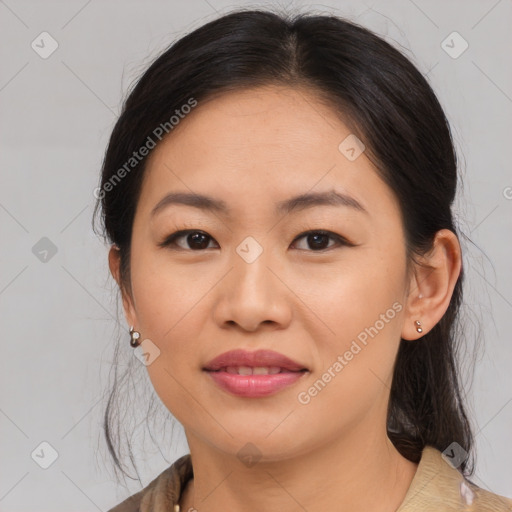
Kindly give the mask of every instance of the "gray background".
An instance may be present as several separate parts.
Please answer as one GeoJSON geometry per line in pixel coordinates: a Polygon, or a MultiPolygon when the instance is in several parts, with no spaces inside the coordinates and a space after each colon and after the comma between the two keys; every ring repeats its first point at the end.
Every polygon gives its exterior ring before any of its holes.
{"type": "MultiPolygon", "coordinates": [[[[274,3],[226,2],[222,0],[158,1],[0,1],[0,109],[1,113],[0,200],[0,314],[2,345],[0,428],[0,511],[29,511],[106,510],[141,487],[130,480],[126,489],[115,484],[100,427],[115,336],[122,335],[124,358],[133,357],[113,281],[108,275],[107,249],[91,230],[93,194],[106,144],[128,85],[169,42],[236,6],[262,6],[274,3]],[[45,60],[30,45],[46,30],[60,46],[45,60]],[[43,441],[55,448],[59,458],[46,470],[36,464],[52,454],[43,441]],[[57,248],[56,254],[40,252],[50,244],[45,237],[57,248]]],[[[472,351],[473,338],[481,341],[473,387],[467,386],[477,443],[477,483],[492,491],[512,498],[512,428],[512,277],[510,262],[512,223],[511,123],[512,101],[512,68],[509,55],[512,47],[512,4],[510,0],[454,1],[347,1],[278,3],[305,10],[343,15],[368,27],[402,49],[429,78],[450,120],[460,158],[460,168],[465,184],[458,197],[456,212],[462,230],[473,242],[462,240],[467,274],[465,320],[468,326],[468,352],[472,351]],[[456,30],[470,46],[457,58],[450,57],[440,44],[456,30]]],[[[168,465],[152,443],[136,455],[144,486],[168,465]]],[[[169,462],[188,451],[182,429],[178,426],[172,440],[160,443],[169,462]]],[[[139,365],[140,389],[147,389],[144,366],[139,365]]],[[[461,50],[461,40],[448,40],[454,51],[461,50]]]]}

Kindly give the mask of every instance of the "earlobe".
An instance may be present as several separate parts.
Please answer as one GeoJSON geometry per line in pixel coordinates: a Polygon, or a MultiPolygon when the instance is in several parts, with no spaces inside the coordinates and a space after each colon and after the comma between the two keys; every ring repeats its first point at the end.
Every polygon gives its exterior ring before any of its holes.
{"type": "Polygon", "coordinates": [[[437,232],[431,249],[415,266],[410,285],[401,337],[407,340],[416,340],[422,337],[440,321],[449,306],[453,292],[461,271],[461,251],[457,236],[451,231],[446,228],[437,232]]]}

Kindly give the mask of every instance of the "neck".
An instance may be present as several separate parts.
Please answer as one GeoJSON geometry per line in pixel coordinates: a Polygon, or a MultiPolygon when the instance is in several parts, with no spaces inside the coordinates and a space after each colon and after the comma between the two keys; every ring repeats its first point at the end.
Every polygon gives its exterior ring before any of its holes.
{"type": "Polygon", "coordinates": [[[251,467],[245,467],[235,455],[216,451],[192,436],[187,435],[194,466],[194,476],[182,495],[181,512],[187,512],[192,507],[202,512],[219,512],[227,510],[246,512],[264,510],[297,511],[299,507],[310,512],[318,512],[328,510],[350,510],[354,512],[395,512],[402,502],[414,476],[417,465],[402,457],[385,434],[380,436],[360,426],[349,438],[331,440],[320,447],[289,459],[273,461],[261,461],[251,467]]]}

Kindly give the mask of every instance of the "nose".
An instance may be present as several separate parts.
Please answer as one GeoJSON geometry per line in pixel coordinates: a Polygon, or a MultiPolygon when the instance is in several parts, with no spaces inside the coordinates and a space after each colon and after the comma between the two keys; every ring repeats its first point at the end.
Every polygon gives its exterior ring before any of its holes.
{"type": "Polygon", "coordinates": [[[218,285],[218,295],[214,312],[215,321],[223,328],[235,325],[245,331],[253,332],[261,329],[263,324],[270,330],[283,329],[289,325],[292,315],[290,298],[291,292],[285,284],[278,265],[270,260],[270,251],[265,251],[254,261],[249,263],[235,253],[230,262],[232,266],[231,270],[218,285]]]}

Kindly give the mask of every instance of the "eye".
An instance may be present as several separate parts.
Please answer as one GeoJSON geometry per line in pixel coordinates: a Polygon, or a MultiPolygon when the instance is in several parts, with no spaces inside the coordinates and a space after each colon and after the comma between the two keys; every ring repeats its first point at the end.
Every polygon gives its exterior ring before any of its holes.
{"type": "Polygon", "coordinates": [[[174,233],[169,236],[162,242],[158,244],[161,247],[168,247],[182,249],[202,250],[208,248],[208,240],[214,240],[211,236],[204,232],[196,230],[182,230],[174,233]],[[188,247],[178,244],[177,241],[185,237],[185,243],[188,244],[188,247]]]}
{"type": "MultiPolygon", "coordinates": [[[[178,231],[170,235],[157,245],[159,246],[187,250],[201,251],[209,248],[209,242],[215,240],[209,235],[202,231],[189,229],[178,231]],[[178,242],[184,239],[184,245],[178,242]]],[[[350,246],[354,245],[343,237],[332,232],[324,230],[311,230],[303,233],[295,238],[292,245],[303,238],[305,238],[306,242],[313,250],[312,252],[318,252],[331,249],[333,245],[350,246]],[[334,244],[329,245],[329,239],[334,240],[334,244]]],[[[298,248],[301,250],[309,250],[302,248],[298,248]]]]}
{"type": "Polygon", "coordinates": [[[327,249],[331,249],[333,246],[325,245],[329,243],[329,239],[334,240],[340,245],[345,245],[350,246],[354,245],[347,240],[343,237],[332,232],[323,230],[311,230],[306,232],[305,232],[295,238],[294,243],[298,240],[305,238],[307,244],[314,248],[314,252],[319,252],[327,249]]]}

